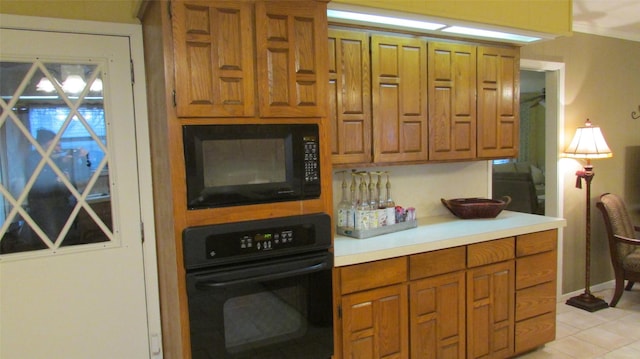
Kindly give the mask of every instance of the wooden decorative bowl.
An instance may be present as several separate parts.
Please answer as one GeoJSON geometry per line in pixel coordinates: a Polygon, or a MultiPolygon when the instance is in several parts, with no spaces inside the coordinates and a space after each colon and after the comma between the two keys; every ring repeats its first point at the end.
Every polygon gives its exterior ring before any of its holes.
{"type": "Polygon", "coordinates": [[[463,219],[486,218],[494,218],[511,202],[511,198],[508,196],[504,196],[502,200],[481,198],[460,198],[448,200],[441,198],[443,205],[456,216],[463,219]]]}

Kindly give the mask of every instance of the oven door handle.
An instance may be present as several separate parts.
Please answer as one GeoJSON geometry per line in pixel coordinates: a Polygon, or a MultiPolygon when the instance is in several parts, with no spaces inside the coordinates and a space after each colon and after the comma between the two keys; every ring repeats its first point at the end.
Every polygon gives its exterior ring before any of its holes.
{"type": "Polygon", "coordinates": [[[331,268],[330,261],[324,260],[323,261],[302,267],[289,270],[279,271],[275,271],[267,274],[255,276],[249,276],[227,280],[216,280],[214,276],[209,276],[205,279],[197,279],[195,283],[195,287],[202,290],[211,289],[217,289],[229,286],[245,284],[278,279],[301,275],[307,274],[331,268]]]}

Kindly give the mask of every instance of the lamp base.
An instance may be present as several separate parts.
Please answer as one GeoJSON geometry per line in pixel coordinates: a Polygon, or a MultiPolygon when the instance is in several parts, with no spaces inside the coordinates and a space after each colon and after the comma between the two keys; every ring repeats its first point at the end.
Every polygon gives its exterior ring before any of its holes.
{"type": "Polygon", "coordinates": [[[583,294],[571,298],[566,301],[566,304],[591,312],[594,312],[603,309],[608,308],[608,305],[603,299],[596,297],[589,293],[583,293],[583,294]]]}

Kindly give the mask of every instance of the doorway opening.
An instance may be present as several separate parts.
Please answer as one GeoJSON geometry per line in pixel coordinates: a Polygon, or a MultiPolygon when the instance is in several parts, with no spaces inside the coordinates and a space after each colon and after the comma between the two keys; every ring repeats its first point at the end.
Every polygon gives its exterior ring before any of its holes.
{"type": "Polygon", "coordinates": [[[520,93],[521,123],[519,158],[493,161],[492,172],[492,194],[495,199],[507,195],[519,198],[526,195],[526,199],[520,199],[517,206],[512,202],[510,210],[557,217],[562,217],[562,188],[558,174],[559,150],[560,137],[564,121],[563,111],[564,95],[563,85],[564,81],[564,63],[522,59],[521,64],[520,93]],[[521,183],[504,185],[505,181],[521,181],[521,183]],[[515,186],[519,186],[519,190],[514,191],[515,186]]]}
{"type": "Polygon", "coordinates": [[[493,198],[511,197],[511,201],[507,209],[514,211],[541,215],[545,215],[545,198],[546,194],[545,173],[545,120],[546,104],[545,73],[540,71],[520,70],[520,120],[519,147],[518,158],[493,161],[492,174],[493,198]]]}

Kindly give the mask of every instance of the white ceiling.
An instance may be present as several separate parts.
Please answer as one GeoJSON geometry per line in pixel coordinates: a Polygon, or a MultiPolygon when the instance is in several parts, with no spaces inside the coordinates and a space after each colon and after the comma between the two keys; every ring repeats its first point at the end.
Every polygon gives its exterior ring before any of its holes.
{"type": "Polygon", "coordinates": [[[573,0],[573,31],[619,38],[636,41],[640,41],[640,0],[573,0]]]}

